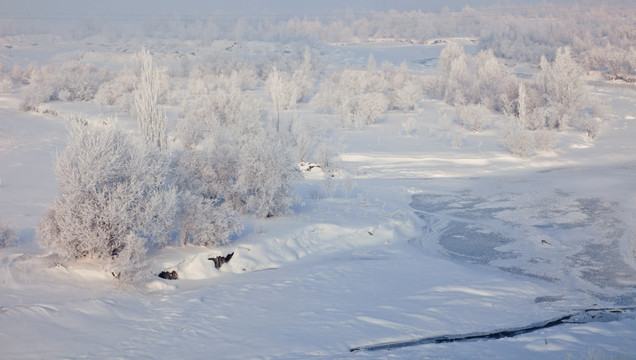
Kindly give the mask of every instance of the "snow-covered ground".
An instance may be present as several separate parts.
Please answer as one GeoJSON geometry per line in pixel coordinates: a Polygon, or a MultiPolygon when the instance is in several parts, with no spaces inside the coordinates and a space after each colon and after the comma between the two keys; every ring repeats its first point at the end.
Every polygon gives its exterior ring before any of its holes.
{"type": "MultiPolygon", "coordinates": [[[[464,134],[463,147],[453,148],[447,131],[439,124],[440,113],[451,111],[446,104],[424,99],[417,113],[390,112],[381,122],[361,130],[335,130],[330,133],[341,146],[338,168],[332,179],[313,167],[295,187],[302,200],[293,215],[262,220],[245,218],[245,230],[230,244],[222,248],[183,247],[158,250],[152,254],[152,271],[177,270],[181,279],[173,281],[157,278],[136,286],[125,285],[90,262],[64,266],[37,247],[34,228],[57,194],[52,158],[65,145],[67,113],[80,112],[93,119],[111,115],[112,109],[99,109],[93,104],[48,104],[59,116],[20,112],[18,94],[0,95],[0,219],[19,232],[18,246],[0,250],[0,358],[154,358],[275,359],[446,358],[529,359],[636,358],[636,150],[636,91],[628,87],[597,86],[593,91],[607,101],[610,111],[595,142],[574,131],[560,132],[558,150],[522,159],[503,151],[493,130],[464,134]],[[489,334],[546,322],[588,309],[605,309],[599,315],[505,338],[435,343],[401,347],[399,343],[440,336],[489,334]],[[208,259],[233,252],[235,257],[218,271],[208,259]],[[415,132],[406,136],[402,124],[409,117],[415,118],[415,132]],[[380,344],[395,344],[391,350],[373,350],[380,344]]],[[[406,62],[416,71],[427,72],[442,48],[438,45],[393,45],[381,43],[330,47],[324,58],[335,63],[365,64],[370,52],[379,61],[406,62]]],[[[28,63],[33,58],[80,52],[70,47],[37,49],[25,45],[24,49],[11,48],[19,62],[28,63]]],[[[100,49],[95,55],[83,48],[82,53],[92,59],[105,59],[122,49],[100,49]]],[[[306,104],[297,111],[306,121],[331,116],[314,112],[306,104]]]]}

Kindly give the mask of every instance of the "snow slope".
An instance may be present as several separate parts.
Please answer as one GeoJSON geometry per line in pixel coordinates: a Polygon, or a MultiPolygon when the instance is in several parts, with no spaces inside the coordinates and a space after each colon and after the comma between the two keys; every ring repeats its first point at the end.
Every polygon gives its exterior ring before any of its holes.
{"type": "MultiPolygon", "coordinates": [[[[0,219],[19,231],[19,246],[0,250],[0,346],[2,358],[204,358],[237,359],[479,358],[500,359],[515,358],[576,359],[591,356],[636,357],[636,272],[634,263],[636,199],[634,140],[636,133],[636,92],[628,88],[602,87],[594,90],[608,101],[612,113],[606,120],[599,139],[592,142],[574,131],[559,134],[559,150],[526,159],[515,158],[502,150],[493,131],[466,135],[462,148],[451,148],[449,135],[438,123],[440,112],[449,111],[446,105],[430,100],[423,101],[417,114],[390,113],[382,122],[361,130],[339,130],[331,133],[343,144],[335,178],[325,178],[320,169],[311,169],[295,187],[304,200],[289,217],[260,220],[245,218],[245,231],[226,248],[167,248],[153,253],[152,271],[176,270],[182,278],[174,282],[157,278],[136,286],[122,284],[103,270],[85,262],[64,266],[36,246],[33,228],[57,194],[51,156],[65,144],[65,117],[19,112],[17,94],[0,96],[0,219]],[[374,351],[364,349],[370,346],[444,335],[486,333],[522,327],[592,308],[623,309],[619,315],[560,325],[503,339],[433,344],[374,351]],[[218,271],[207,258],[232,253],[235,257],[218,271]],[[405,136],[401,123],[408,117],[416,117],[415,133],[405,136]]],[[[388,52],[383,44],[377,57],[416,65],[419,58],[434,56],[439,47],[388,52]]],[[[334,51],[331,61],[364,63],[376,44],[334,51]]],[[[330,117],[307,108],[298,109],[306,119],[330,117]]],[[[91,104],[72,104],[93,118],[99,118],[91,104]]],[[[69,104],[49,104],[62,115],[69,104]]]]}

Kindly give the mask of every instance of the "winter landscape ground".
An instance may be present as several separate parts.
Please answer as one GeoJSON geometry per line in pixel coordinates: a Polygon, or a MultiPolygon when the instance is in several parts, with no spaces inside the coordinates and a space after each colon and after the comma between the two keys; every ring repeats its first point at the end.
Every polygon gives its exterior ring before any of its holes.
{"type": "MultiPolygon", "coordinates": [[[[220,38],[205,41],[107,33],[81,28],[87,34],[77,38],[5,29],[0,41],[0,61],[7,70],[0,96],[0,227],[0,340],[0,358],[196,359],[636,359],[636,87],[628,79],[629,71],[619,79],[607,77],[607,68],[589,65],[579,83],[604,110],[591,114],[595,127],[572,118],[565,124],[546,123],[550,146],[525,148],[505,134],[536,134],[537,129],[514,133],[509,124],[525,117],[519,81],[531,91],[542,71],[538,60],[499,59],[514,79],[515,106],[496,105],[503,92],[483,104],[467,91],[460,97],[450,81],[439,88],[451,42],[466,52],[457,58],[479,59],[481,38],[467,32],[415,41],[382,38],[337,42],[305,37],[262,39],[220,38]],[[242,168],[229,185],[216,182],[213,210],[232,203],[242,228],[221,240],[213,236],[206,247],[187,236],[182,244],[184,230],[175,230],[164,244],[146,247],[143,254],[122,265],[116,258],[132,243],[110,248],[107,256],[89,252],[69,257],[41,229],[48,210],[65,195],[56,166],[75,128],[114,129],[142,143],[133,97],[142,88],[138,60],[145,48],[166,79],[160,105],[167,121],[165,154],[181,164],[190,150],[226,154],[206,158],[217,175],[226,159],[234,159],[232,149],[251,144],[243,136],[226,148],[220,145],[228,122],[184,127],[197,119],[219,118],[223,110],[200,101],[227,91],[226,104],[247,103],[250,109],[232,108],[240,116],[254,117],[254,108],[265,139],[277,138],[276,159],[290,157],[295,175],[283,179],[291,189],[289,205],[272,200],[264,213],[249,197],[239,200],[242,168]],[[338,108],[328,96],[343,97],[357,90],[338,88],[336,75],[355,80],[373,73],[396,85],[385,90],[364,90],[387,97],[365,98],[365,94],[338,108]],[[55,73],[61,78],[100,79],[91,98],[79,99],[71,86],[33,101],[55,73]],[[273,87],[275,74],[290,75],[305,64],[309,81],[296,86],[290,103],[280,104],[273,87]],[[418,83],[410,104],[398,90],[418,83]],[[218,269],[210,259],[232,253],[232,258],[218,269]],[[166,280],[156,276],[163,271],[177,271],[179,280],[166,280]],[[483,115],[469,123],[458,108],[483,115]],[[280,135],[297,127],[304,129],[289,140],[280,135]],[[87,76],[77,68],[88,63],[96,69],[87,76]],[[125,279],[114,272],[136,271],[125,279]],[[201,133],[211,133],[210,140],[196,138],[201,133]],[[381,102],[378,116],[371,111],[381,102]],[[45,65],[58,66],[47,73],[45,65]]],[[[235,159],[251,161],[247,169],[265,173],[280,164],[267,157],[239,155],[235,159]]],[[[199,191],[185,180],[173,180],[178,193],[199,191]]],[[[557,74],[556,50],[546,56],[557,74]]],[[[148,244],[155,244],[143,228],[137,233],[148,244]]],[[[468,72],[478,68],[478,60],[467,60],[468,72]]],[[[258,144],[246,153],[259,154],[264,145],[258,144]]],[[[636,24],[626,23],[636,40],[636,24]]],[[[170,164],[170,175],[184,168],[170,164]]]]}

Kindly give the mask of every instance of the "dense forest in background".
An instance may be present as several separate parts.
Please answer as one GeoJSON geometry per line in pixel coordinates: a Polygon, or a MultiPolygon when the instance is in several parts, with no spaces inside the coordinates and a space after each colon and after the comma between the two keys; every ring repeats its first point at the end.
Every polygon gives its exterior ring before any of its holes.
{"type": "Polygon", "coordinates": [[[204,47],[217,40],[280,42],[284,43],[321,41],[331,43],[343,43],[392,40],[419,44],[450,37],[469,37],[477,39],[480,49],[491,49],[499,58],[537,63],[543,54],[550,60],[555,59],[557,48],[571,47],[572,53],[585,68],[603,70],[615,78],[630,78],[633,82],[636,35],[634,20],[636,11],[630,1],[592,1],[561,4],[544,3],[529,5],[502,5],[480,8],[465,7],[459,11],[452,11],[447,8],[439,13],[417,11],[403,12],[355,12],[346,10],[315,16],[296,17],[269,15],[256,16],[252,15],[222,14],[177,16],[137,15],[94,18],[87,15],[78,17],[22,15],[0,18],[0,36],[6,37],[45,34],[54,39],[134,42],[139,39],[160,41],[165,48],[171,41],[193,41],[204,47]]]}

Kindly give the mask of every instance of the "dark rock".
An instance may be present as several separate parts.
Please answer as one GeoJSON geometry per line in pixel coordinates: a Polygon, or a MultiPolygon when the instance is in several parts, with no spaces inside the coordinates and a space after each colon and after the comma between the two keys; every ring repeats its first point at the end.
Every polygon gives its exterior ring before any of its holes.
{"type": "Polygon", "coordinates": [[[221,266],[225,263],[229,262],[233,256],[234,255],[234,251],[226,256],[220,256],[208,258],[208,260],[209,260],[213,261],[216,269],[220,269],[221,266]]]}
{"type": "Polygon", "coordinates": [[[158,276],[161,278],[169,280],[176,280],[180,277],[178,277],[178,273],[175,271],[167,272],[169,271],[162,271],[158,276]]]}

